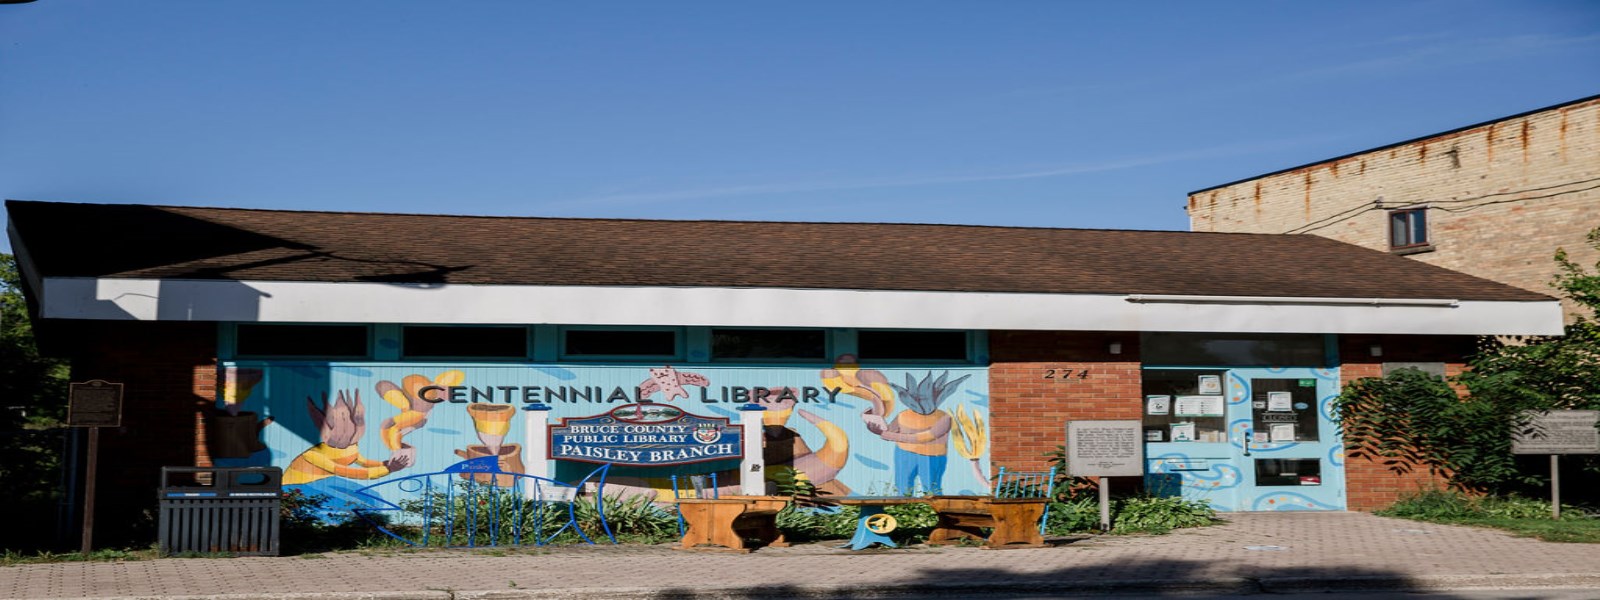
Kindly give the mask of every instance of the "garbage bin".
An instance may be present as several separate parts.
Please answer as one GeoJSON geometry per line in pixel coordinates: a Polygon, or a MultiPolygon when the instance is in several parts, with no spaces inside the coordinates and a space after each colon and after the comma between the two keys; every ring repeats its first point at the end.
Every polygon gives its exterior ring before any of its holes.
{"type": "Polygon", "coordinates": [[[164,555],[188,552],[275,556],[279,554],[280,542],[279,528],[282,493],[282,470],[276,467],[210,468],[202,467],[163,467],[159,491],[159,550],[164,555]]]}

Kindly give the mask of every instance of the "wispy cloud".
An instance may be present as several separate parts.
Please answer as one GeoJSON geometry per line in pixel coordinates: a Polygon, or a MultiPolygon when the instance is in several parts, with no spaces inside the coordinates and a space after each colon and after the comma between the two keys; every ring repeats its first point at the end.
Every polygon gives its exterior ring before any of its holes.
{"type": "Polygon", "coordinates": [[[1374,75],[1418,69],[1465,65],[1504,60],[1568,48],[1600,44],[1600,33],[1583,35],[1532,34],[1472,39],[1462,38],[1452,39],[1436,34],[1405,36],[1388,40],[1393,45],[1416,45],[1411,48],[1392,54],[1304,70],[1287,74],[1283,79],[1310,79],[1352,75],[1374,75]]]}
{"type": "Polygon", "coordinates": [[[1229,144],[1165,153],[1126,157],[1115,160],[999,168],[984,172],[954,173],[931,173],[894,176],[835,179],[815,179],[606,194],[546,203],[546,208],[640,205],[718,198],[812,192],[893,188],[1038,179],[1122,170],[1194,160],[1245,155],[1277,151],[1309,144],[1328,142],[1344,136],[1327,135],[1229,144]]]}

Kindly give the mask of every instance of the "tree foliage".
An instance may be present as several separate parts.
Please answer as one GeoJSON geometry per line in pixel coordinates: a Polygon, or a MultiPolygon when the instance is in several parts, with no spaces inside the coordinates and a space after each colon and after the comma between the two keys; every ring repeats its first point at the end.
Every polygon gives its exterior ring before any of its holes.
{"type": "Polygon", "coordinates": [[[14,260],[10,254],[0,254],[0,502],[15,514],[31,515],[13,526],[5,549],[26,550],[48,547],[53,540],[52,529],[56,523],[52,513],[60,494],[60,464],[64,441],[60,421],[64,418],[68,368],[63,362],[41,356],[36,347],[14,260]]]}
{"type": "Polygon", "coordinates": [[[35,428],[54,426],[64,417],[67,372],[64,362],[41,356],[37,348],[23,295],[16,263],[12,255],[0,253],[0,429],[35,428]]]}
{"type": "MultiPolygon", "coordinates": [[[[1570,409],[1600,409],[1600,326],[1594,319],[1600,312],[1600,275],[1572,261],[1564,251],[1558,249],[1555,259],[1560,269],[1551,284],[1578,307],[1578,314],[1561,337],[1484,338],[1465,372],[1451,381],[1467,393],[1461,396],[1444,380],[1413,370],[1401,370],[1386,377],[1363,379],[1347,387],[1338,401],[1349,456],[1373,458],[1400,472],[1422,466],[1446,476],[1453,487],[1477,491],[1503,491],[1510,486],[1541,482],[1543,473],[1521,472],[1511,451],[1512,431],[1524,426],[1527,411],[1570,409]]],[[[1600,461],[1587,457],[1575,460],[1583,470],[1600,473],[1600,461]]],[[[1588,234],[1588,242],[1600,250],[1600,228],[1588,234]]]]}

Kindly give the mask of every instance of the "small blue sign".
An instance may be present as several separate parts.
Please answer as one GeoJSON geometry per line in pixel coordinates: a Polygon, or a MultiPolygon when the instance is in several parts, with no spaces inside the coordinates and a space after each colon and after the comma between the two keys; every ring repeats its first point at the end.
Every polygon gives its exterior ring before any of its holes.
{"type": "Polygon", "coordinates": [[[742,458],[742,430],[725,418],[694,415],[672,405],[652,403],[637,403],[618,407],[606,413],[585,417],[563,418],[560,423],[549,425],[551,459],[592,463],[646,466],[686,464],[717,460],[742,458]]]}

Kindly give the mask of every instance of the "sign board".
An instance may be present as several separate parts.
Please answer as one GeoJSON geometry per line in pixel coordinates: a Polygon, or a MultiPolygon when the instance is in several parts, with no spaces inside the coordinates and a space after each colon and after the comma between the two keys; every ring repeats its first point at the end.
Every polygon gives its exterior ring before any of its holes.
{"type": "Polygon", "coordinates": [[[1075,477],[1138,476],[1144,475],[1143,435],[1141,422],[1137,420],[1103,420],[1099,421],[1069,421],[1067,427],[1067,475],[1075,477]]]}
{"type": "Polygon", "coordinates": [[[1224,416],[1224,406],[1225,396],[1200,395],[1198,396],[1178,396],[1174,402],[1173,415],[1180,417],[1219,417],[1224,416]]]}
{"type": "Polygon", "coordinates": [[[1590,410],[1563,410],[1532,413],[1527,425],[1513,432],[1513,454],[1600,454],[1600,429],[1595,428],[1600,417],[1600,411],[1590,410]]]}
{"type": "Polygon", "coordinates": [[[694,415],[672,405],[652,403],[637,403],[620,406],[606,413],[585,417],[567,418],[549,426],[550,458],[581,462],[641,466],[673,465],[743,458],[742,427],[730,426],[729,419],[694,415]]]}
{"type": "Polygon", "coordinates": [[[112,383],[102,380],[91,380],[85,383],[69,383],[69,400],[67,424],[72,427],[120,427],[121,408],[124,384],[112,383]]]}

